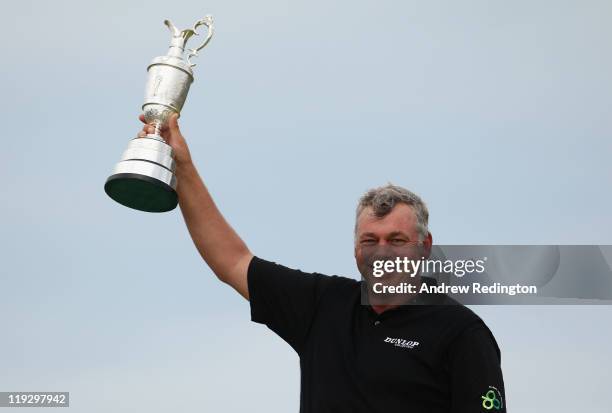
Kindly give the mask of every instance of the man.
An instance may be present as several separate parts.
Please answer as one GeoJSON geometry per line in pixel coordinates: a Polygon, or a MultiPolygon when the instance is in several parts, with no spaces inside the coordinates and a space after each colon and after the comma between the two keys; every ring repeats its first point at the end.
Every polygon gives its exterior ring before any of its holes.
{"type": "MultiPolygon", "coordinates": [[[[483,321],[470,310],[445,296],[435,296],[431,303],[452,305],[410,305],[422,298],[419,294],[390,295],[375,303],[371,288],[373,261],[380,259],[414,255],[414,251],[429,257],[433,238],[428,230],[428,210],[419,197],[405,189],[391,185],[369,191],[359,201],[355,227],[355,259],[364,281],[344,277],[302,272],[254,256],[220,213],[194,166],[175,114],[161,134],[175,152],[179,204],[190,234],[200,254],[220,280],[228,284],[249,301],[252,321],[265,324],[287,342],[299,355],[301,370],[300,412],[412,412],[505,412],[505,398],[499,349],[492,334],[483,321]]],[[[139,135],[144,136],[153,127],[145,125],[139,135]]],[[[434,281],[423,277],[413,280],[417,283],[434,281]]],[[[391,286],[394,281],[387,277],[385,283],[391,286]]]]}

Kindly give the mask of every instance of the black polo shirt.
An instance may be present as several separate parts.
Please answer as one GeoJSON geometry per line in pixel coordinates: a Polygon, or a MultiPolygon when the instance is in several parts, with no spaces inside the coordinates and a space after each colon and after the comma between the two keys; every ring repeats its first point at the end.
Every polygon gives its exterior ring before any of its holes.
{"type": "Polygon", "coordinates": [[[498,345],[488,327],[474,312],[446,296],[435,296],[436,301],[454,305],[404,305],[377,314],[370,306],[361,304],[362,282],[346,277],[304,272],[254,257],[248,267],[248,285],[252,321],[265,324],[291,346],[299,355],[301,372],[300,413],[354,413],[369,412],[393,413],[399,411],[408,413],[467,412],[505,412],[506,404],[498,345]]]}

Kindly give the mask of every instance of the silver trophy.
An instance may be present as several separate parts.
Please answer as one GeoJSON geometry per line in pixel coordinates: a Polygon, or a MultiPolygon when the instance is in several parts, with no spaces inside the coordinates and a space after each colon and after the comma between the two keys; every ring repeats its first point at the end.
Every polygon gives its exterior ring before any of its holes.
{"type": "Polygon", "coordinates": [[[134,209],[150,212],[166,212],[174,209],[178,202],[176,187],[175,165],[172,149],[160,135],[160,130],[167,125],[168,118],[174,113],[180,113],[187,96],[193,77],[191,58],[197,56],[197,52],[206,46],[214,33],[213,20],[212,16],[208,15],[196,22],[192,29],[178,30],[171,21],[165,19],[164,24],[169,28],[172,34],[171,42],[167,55],[154,58],[148,68],[148,79],[146,85],[144,103],[142,107],[146,123],[155,126],[155,132],[144,137],[132,139],[104,186],[105,192],[118,203],[134,209]],[[194,35],[200,35],[195,31],[202,25],[207,26],[207,33],[202,43],[195,49],[187,49],[187,58],[183,57],[187,41],[194,35]]]}

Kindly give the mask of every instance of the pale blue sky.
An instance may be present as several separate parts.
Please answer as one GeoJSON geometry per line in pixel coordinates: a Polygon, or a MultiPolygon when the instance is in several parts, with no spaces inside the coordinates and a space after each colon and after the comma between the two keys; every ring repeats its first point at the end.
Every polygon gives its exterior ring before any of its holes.
{"type": "MultiPolygon", "coordinates": [[[[123,208],[104,195],[103,183],[136,131],[149,60],[166,52],[169,39],[165,17],[183,29],[208,12],[215,16],[217,34],[196,62],[195,77],[180,123],[201,173],[224,214],[258,256],[305,270],[357,276],[352,255],[353,212],[357,198],[367,189],[390,181],[418,192],[429,205],[434,242],[446,244],[611,244],[612,60],[610,52],[612,5],[609,1],[334,1],[146,1],[16,1],[3,3],[1,109],[4,114],[0,246],[2,261],[0,316],[3,333],[0,342],[0,391],[71,391],[71,412],[261,411],[285,412],[298,411],[299,365],[294,351],[265,327],[250,322],[248,302],[214,278],[193,247],[180,213],[148,214],[123,208]]],[[[510,307],[475,307],[492,329],[501,347],[508,403],[513,412],[605,412],[612,367],[609,307],[510,307]]]]}

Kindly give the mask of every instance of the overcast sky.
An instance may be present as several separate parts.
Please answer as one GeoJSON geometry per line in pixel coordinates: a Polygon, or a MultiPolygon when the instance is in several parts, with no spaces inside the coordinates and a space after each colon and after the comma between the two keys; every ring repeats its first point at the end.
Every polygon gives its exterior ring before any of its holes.
{"type": "MultiPolygon", "coordinates": [[[[256,255],[300,269],[357,277],[351,246],[355,203],[364,190],[390,181],[416,191],[428,204],[434,242],[441,244],[611,244],[612,110],[612,4],[608,1],[354,1],[145,1],[5,1],[0,26],[3,124],[1,212],[0,391],[71,391],[71,412],[262,411],[297,412],[299,403],[299,368],[296,353],[264,326],[250,322],[248,302],[217,280],[195,251],[179,210],[164,214],[149,214],[124,208],[107,198],[102,186],[130,139],[137,134],[148,61],[167,51],[170,35],[162,20],[169,18],[182,29],[209,13],[215,15],[217,34],[198,58],[193,85],[179,121],[196,163],[220,209],[256,255]]],[[[508,404],[516,412],[604,412],[611,378],[611,307],[512,307],[474,307],[494,332],[501,348],[508,404]]]]}

